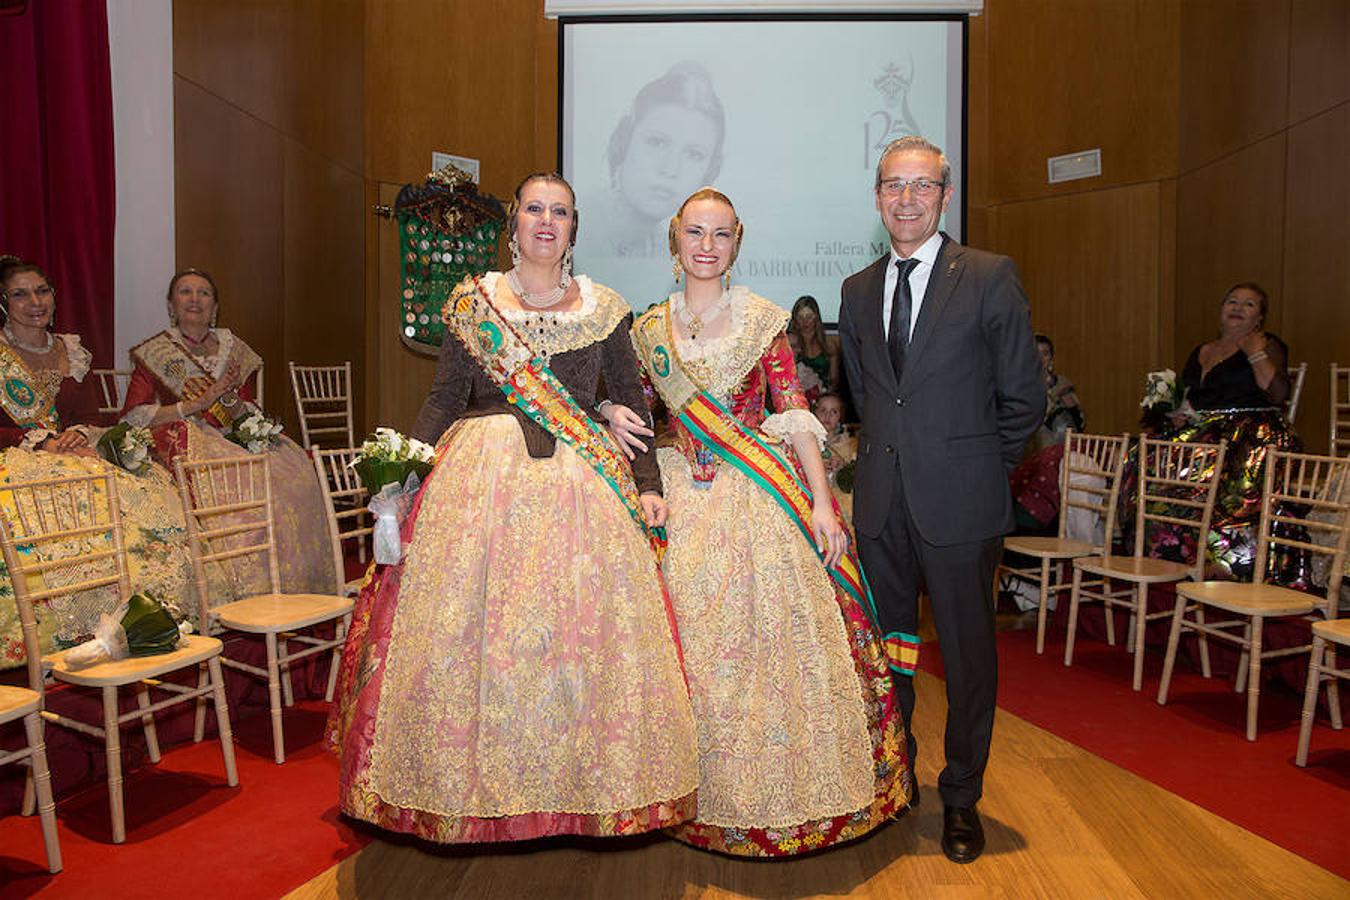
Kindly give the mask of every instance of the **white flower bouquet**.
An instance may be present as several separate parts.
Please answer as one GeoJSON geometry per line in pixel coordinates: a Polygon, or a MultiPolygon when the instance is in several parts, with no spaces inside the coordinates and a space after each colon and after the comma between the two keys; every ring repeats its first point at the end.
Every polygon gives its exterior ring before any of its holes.
{"type": "Polygon", "coordinates": [[[1148,373],[1144,394],[1140,404],[1141,408],[1160,413],[1165,413],[1179,408],[1182,402],[1184,391],[1174,372],[1171,368],[1148,373]]]}
{"type": "Polygon", "coordinates": [[[233,427],[225,436],[246,449],[251,453],[260,453],[272,448],[283,430],[281,424],[269,419],[256,410],[235,420],[233,427]]]}
{"type": "Polygon", "coordinates": [[[134,427],[124,421],[106,430],[96,443],[96,449],[102,458],[134,475],[140,475],[146,472],[151,465],[150,452],[154,440],[149,429],[134,427]]]}
{"type": "Polygon", "coordinates": [[[374,533],[374,554],[376,564],[397,564],[402,559],[401,526],[422,483],[433,467],[434,449],[424,442],[404,436],[393,428],[381,427],[363,443],[358,456],[351,464],[370,494],[368,508],[375,518],[374,533]]]}

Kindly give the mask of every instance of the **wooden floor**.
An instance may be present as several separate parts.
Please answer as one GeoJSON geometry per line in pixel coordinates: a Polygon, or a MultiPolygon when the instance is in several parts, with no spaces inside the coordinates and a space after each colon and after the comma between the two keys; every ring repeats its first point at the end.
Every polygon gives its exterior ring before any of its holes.
{"type": "Polygon", "coordinates": [[[520,849],[445,848],[378,841],[290,894],[290,898],[598,898],[858,897],[863,898],[945,897],[1164,898],[1350,898],[1350,883],[1112,764],[1000,710],[981,809],[989,844],[984,856],[964,867],[949,862],[940,851],[941,803],[936,787],[945,700],[942,681],[921,672],[916,680],[922,806],[864,841],[809,858],[784,862],[740,861],[703,853],[658,837],[608,842],[535,843],[520,849]]]}

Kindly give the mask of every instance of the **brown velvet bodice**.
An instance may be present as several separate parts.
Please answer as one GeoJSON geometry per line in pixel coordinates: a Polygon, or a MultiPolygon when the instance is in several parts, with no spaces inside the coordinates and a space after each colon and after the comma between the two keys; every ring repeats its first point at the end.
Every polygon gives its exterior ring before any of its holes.
{"type": "MultiPolygon", "coordinates": [[[[447,334],[440,354],[434,382],[414,425],[412,437],[434,444],[457,419],[508,413],[519,421],[529,455],[536,458],[552,457],[556,438],[507,401],[501,390],[489,379],[455,336],[447,334]]],[[[607,399],[627,406],[648,419],[649,411],[638,376],[637,361],[628,335],[633,316],[629,314],[619,321],[604,339],[580,348],[552,355],[548,368],[567,389],[579,406],[598,421],[602,421],[594,408],[599,401],[607,399]]],[[[661,493],[661,479],[654,453],[644,453],[633,461],[634,478],[640,493],[661,493]]]]}

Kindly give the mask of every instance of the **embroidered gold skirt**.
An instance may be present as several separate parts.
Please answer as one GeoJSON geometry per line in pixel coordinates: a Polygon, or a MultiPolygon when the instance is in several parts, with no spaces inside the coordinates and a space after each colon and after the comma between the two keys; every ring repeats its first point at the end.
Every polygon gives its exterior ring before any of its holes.
{"type": "MultiPolygon", "coordinates": [[[[71,475],[115,474],[124,525],[123,534],[132,591],[145,590],[194,622],[197,616],[197,592],[187,548],[184,516],[176,485],[162,466],[153,465],[142,475],[133,475],[101,459],[16,448],[0,450],[0,512],[14,519],[14,494],[3,489],[4,483],[58,478],[71,475]]],[[[101,613],[112,613],[120,603],[115,589],[111,587],[82,592],[71,597],[39,602],[35,607],[40,647],[43,653],[75,645],[91,636],[101,613]]],[[[0,669],[19,666],[26,658],[12,586],[4,561],[0,559],[0,669]]],[[[86,551],[78,538],[48,546],[39,553],[56,559],[86,551]]],[[[95,566],[84,578],[105,574],[106,567],[95,566]]],[[[78,580],[77,576],[67,573],[67,578],[78,580]]]]}
{"type": "Polygon", "coordinates": [[[330,736],[340,752],[342,811],[377,825],[441,842],[518,840],[556,834],[618,835],[674,825],[692,815],[698,772],[693,716],[655,558],[645,538],[608,485],[564,443],[547,459],[528,458],[518,422],[507,415],[462,420],[442,442],[442,454],[404,527],[405,561],[377,571],[361,591],[339,678],[339,695],[330,736]]]}
{"type": "Polygon", "coordinates": [[[804,536],[769,495],[738,470],[722,464],[711,483],[695,483],[685,457],[675,448],[658,450],[670,515],[664,569],[677,620],[698,730],[701,772],[697,820],[674,829],[673,836],[700,847],[745,856],[780,856],[815,850],[866,834],[903,807],[909,795],[903,728],[891,695],[890,681],[876,634],[861,607],[834,584],[804,536]]]}

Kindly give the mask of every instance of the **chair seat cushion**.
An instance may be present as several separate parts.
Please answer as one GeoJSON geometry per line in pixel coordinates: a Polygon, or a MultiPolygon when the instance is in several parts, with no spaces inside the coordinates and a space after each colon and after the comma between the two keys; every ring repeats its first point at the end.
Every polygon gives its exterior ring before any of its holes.
{"type": "Polygon", "coordinates": [[[37,710],[40,702],[40,696],[34,691],[21,687],[6,685],[0,685],[0,723],[9,722],[27,715],[37,710]]]}
{"type": "Polygon", "coordinates": [[[1187,579],[1193,568],[1181,563],[1144,557],[1106,555],[1077,558],[1074,562],[1075,568],[1090,573],[1138,583],[1160,583],[1187,579]]]}
{"type": "Polygon", "coordinates": [[[213,608],[211,613],[217,617],[221,625],[235,630],[253,633],[274,633],[302,628],[343,616],[351,612],[354,606],[354,599],[333,595],[311,594],[261,594],[213,608]]]}
{"type": "Polygon", "coordinates": [[[1090,555],[1095,549],[1087,542],[1079,540],[1050,537],[1012,536],[1005,539],[1004,549],[1017,553],[1038,558],[1066,559],[1090,555]]]}
{"type": "Polygon", "coordinates": [[[64,659],[67,650],[43,656],[44,662],[59,681],[86,686],[112,686],[129,684],[197,664],[221,653],[223,645],[218,639],[197,635],[186,635],[184,646],[172,652],[148,657],[136,657],[102,663],[77,669],[68,668],[64,659]]]}
{"type": "Polygon", "coordinates": [[[1328,621],[1317,622],[1312,625],[1314,634],[1334,643],[1350,646],[1350,619],[1337,619],[1328,621]]]}
{"type": "Polygon", "coordinates": [[[1310,594],[1274,585],[1223,581],[1208,581],[1178,585],[1177,594],[1209,606],[1244,615],[1265,616],[1281,616],[1306,614],[1312,612],[1318,599],[1310,594]]]}

